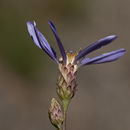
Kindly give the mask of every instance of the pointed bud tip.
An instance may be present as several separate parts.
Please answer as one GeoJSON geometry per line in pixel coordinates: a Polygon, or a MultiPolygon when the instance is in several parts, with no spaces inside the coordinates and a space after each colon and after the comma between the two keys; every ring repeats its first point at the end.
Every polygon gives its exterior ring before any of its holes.
{"type": "Polygon", "coordinates": [[[51,103],[57,102],[58,101],[54,98],[52,98],[51,103]]]}

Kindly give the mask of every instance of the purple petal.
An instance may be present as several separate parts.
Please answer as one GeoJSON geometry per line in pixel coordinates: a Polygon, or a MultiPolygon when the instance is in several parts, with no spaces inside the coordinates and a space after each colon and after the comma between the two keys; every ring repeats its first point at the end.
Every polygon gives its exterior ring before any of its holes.
{"type": "Polygon", "coordinates": [[[41,49],[47,53],[50,57],[58,63],[58,61],[56,57],[56,54],[53,49],[52,49],[47,41],[43,35],[36,27],[36,23],[35,22],[31,23],[33,22],[27,22],[27,25],[28,31],[35,44],[41,49]]]}
{"type": "Polygon", "coordinates": [[[123,49],[121,49],[114,51],[102,54],[102,55],[95,57],[91,59],[87,58],[83,59],[80,63],[80,66],[92,64],[99,64],[103,63],[110,62],[114,61],[118,59],[122,56],[124,55],[125,51],[125,49],[121,48],[123,49]]]}
{"type": "Polygon", "coordinates": [[[102,47],[110,43],[118,37],[115,35],[110,35],[112,36],[108,36],[104,38],[103,38],[92,44],[84,49],[76,56],[75,61],[75,62],[79,60],[79,59],[84,57],[86,55],[93,51],[102,47]]]}
{"type": "Polygon", "coordinates": [[[35,44],[41,49],[42,49],[39,44],[39,42],[36,36],[34,28],[34,23],[33,23],[29,21],[27,23],[27,28],[30,35],[35,44]]]}
{"type": "Polygon", "coordinates": [[[85,58],[79,63],[79,66],[83,66],[84,65],[90,61],[91,61],[91,58],[87,58],[89,57],[85,58]]]}
{"type": "Polygon", "coordinates": [[[51,29],[53,32],[57,41],[61,54],[64,62],[66,62],[66,54],[63,46],[58,35],[56,31],[56,29],[54,25],[50,20],[49,22],[49,26],[50,24],[51,29]]]}

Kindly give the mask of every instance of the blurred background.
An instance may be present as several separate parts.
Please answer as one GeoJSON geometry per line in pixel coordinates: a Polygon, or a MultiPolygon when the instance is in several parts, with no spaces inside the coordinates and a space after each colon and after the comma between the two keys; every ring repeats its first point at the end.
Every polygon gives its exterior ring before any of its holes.
{"type": "Polygon", "coordinates": [[[0,76],[0,130],[51,130],[55,129],[50,124],[47,113],[51,98],[57,97],[55,90],[56,86],[56,82],[58,75],[57,64],[53,61],[34,44],[27,31],[26,24],[27,20],[35,20],[39,29],[56,51],[60,57],[57,44],[48,24],[48,20],[52,20],[56,26],[60,37],[66,50],[71,50],[76,51],[87,46],[92,43],[108,35],[116,34],[119,37],[113,43],[91,54],[90,57],[96,56],[105,52],[113,51],[120,48],[124,48],[128,51],[121,59],[115,62],[99,65],[94,65],[82,67],[78,72],[78,85],[77,92],[69,107],[67,121],[67,130],[130,130],[130,72],[129,67],[130,63],[129,59],[130,37],[130,0],[83,0],[21,0],[0,0],[0,76]]]}

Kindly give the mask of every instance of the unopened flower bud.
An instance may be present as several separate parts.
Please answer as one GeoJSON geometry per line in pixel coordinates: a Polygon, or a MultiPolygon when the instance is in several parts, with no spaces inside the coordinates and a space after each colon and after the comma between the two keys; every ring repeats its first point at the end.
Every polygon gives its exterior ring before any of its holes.
{"type": "Polygon", "coordinates": [[[69,100],[74,96],[76,89],[76,76],[77,68],[78,68],[77,64],[74,64],[74,62],[76,54],[71,53],[67,53],[67,59],[66,64],[63,63],[62,65],[62,61],[59,65],[59,67],[60,75],[57,83],[58,87],[57,90],[58,96],[59,96],[61,100],[69,100]]]}
{"type": "Polygon", "coordinates": [[[61,106],[55,98],[54,97],[51,101],[50,107],[49,110],[48,114],[49,112],[49,117],[51,122],[55,127],[60,129],[63,122],[63,113],[61,107],[61,106]]]}

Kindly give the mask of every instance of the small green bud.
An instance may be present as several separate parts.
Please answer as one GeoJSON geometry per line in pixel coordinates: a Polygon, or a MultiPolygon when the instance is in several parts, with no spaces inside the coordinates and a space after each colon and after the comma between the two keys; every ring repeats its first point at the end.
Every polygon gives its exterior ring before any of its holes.
{"type": "Polygon", "coordinates": [[[61,106],[55,98],[52,98],[50,106],[48,113],[49,113],[49,117],[51,122],[56,128],[60,129],[63,122],[63,113],[61,107],[61,106]]]}

